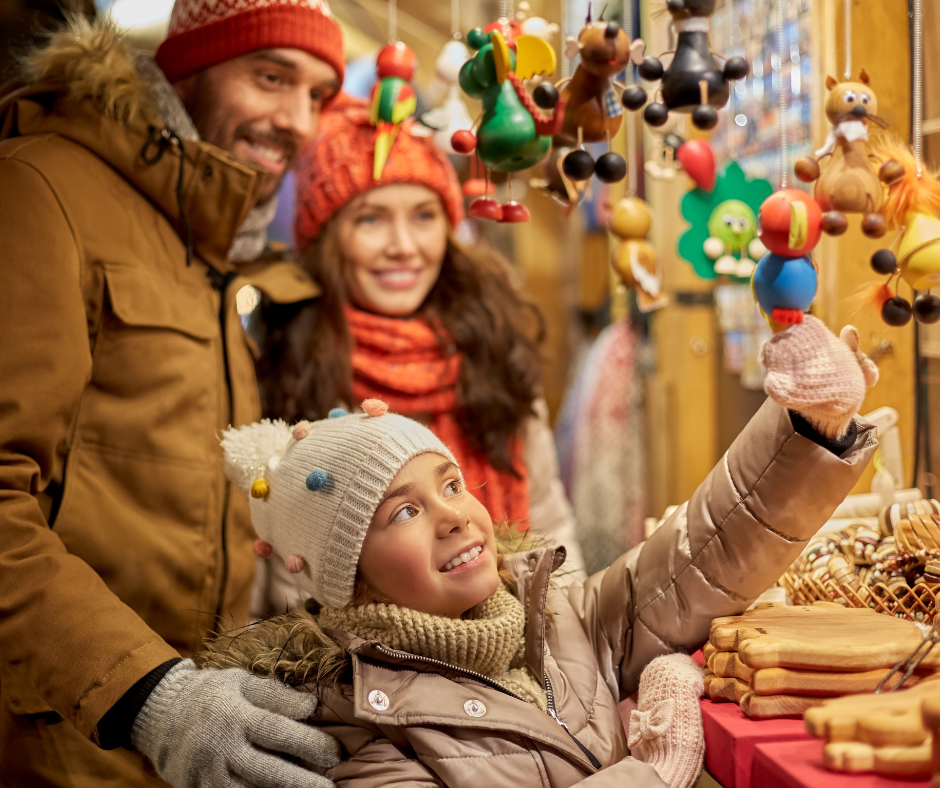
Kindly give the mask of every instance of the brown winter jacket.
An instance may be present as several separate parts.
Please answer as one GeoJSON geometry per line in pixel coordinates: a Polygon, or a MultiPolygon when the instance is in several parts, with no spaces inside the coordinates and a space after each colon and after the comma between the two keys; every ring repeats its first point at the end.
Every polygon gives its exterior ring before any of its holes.
{"type": "Polygon", "coordinates": [[[256,200],[261,173],[208,144],[187,141],[181,187],[183,207],[192,225],[193,261],[187,267],[183,225],[177,198],[180,153],[176,147],[147,149],[153,163],[143,161],[149,123],[159,123],[127,52],[111,30],[59,34],[50,48],[34,58],[35,83],[0,100],[0,332],[0,678],[0,784],[11,785],[163,785],[144,776],[141,756],[125,751],[104,752],[92,744],[100,718],[140,679],[167,660],[196,650],[218,614],[239,621],[246,619],[254,564],[248,507],[242,495],[231,492],[223,474],[218,434],[226,425],[248,423],[260,417],[252,355],[235,308],[235,293],[249,281],[281,301],[311,298],[317,290],[297,266],[274,259],[236,268],[226,260],[233,236],[256,200]]]}
{"type": "MultiPolygon", "coordinates": [[[[541,678],[558,721],[477,674],[385,648],[380,643],[331,632],[351,655],[352,686],[322,690],[317,722],[342,743],[347,759],[329,773],[341,788],[379,788],[383,786],[488,786],[492,788],[567,788],[576,784],[592,788],[663,788],[653,769],[627,757],[627,743],[616,704],[636,690],[643,667],[654,657],[673,651],[691,652],[704,643],[713,617],[739,613],[779,577],[855,484],[876,447],[872,427],[857,419],[856,441],[840,457],[795,432],[787,412],[768,399],[688,503],[680,507],[652,537],[585,581],[550,577],[563,560],[563,552],[551,547],[511,556],[503,565],[515,577],[527,616],[525,659],[529,668],[541,678]]],[[[241,664],[253,667],[250,649],[241,664]]]]}

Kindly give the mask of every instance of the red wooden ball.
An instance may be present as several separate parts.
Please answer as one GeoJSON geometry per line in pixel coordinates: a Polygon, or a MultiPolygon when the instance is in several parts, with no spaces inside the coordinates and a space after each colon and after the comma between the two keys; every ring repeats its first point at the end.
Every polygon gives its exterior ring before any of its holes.
{"type": "Polygon", "coordinates": [[[377,70],[377,75],[380,79],[388,77],[397,77],[409,82],[413,78],[417,65],[417,57],[412,49],[401,42],[385,45],[378,53],[376,62],[377,70]]]}
{"type": "Polygon", "coordinates": [[[795,189],[789,189],[776,192],[766,199],[760,208],[758,220],[758,234],[761,241],[768,250],[783,257],[792,258],[804,256],[813,250],[819,241],[822,230],[822,213],[817,203],[810,195],[795,189]]]}
{"type": "Polygon", "coordinates": [[[469,155],[475,149],[477,142],[475,135],[468,130],[458,130],[452,135],[451,144],[454,150],[459,154],[464,155],[469,155]]]}

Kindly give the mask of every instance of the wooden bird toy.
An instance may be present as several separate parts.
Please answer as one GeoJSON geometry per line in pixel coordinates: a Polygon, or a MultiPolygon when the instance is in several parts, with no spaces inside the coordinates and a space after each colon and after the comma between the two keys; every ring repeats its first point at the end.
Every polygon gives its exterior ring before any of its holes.
{"type": "MultiPolygon", "coordinates": [[[[461,68],[459,78],[461,87],[469,96],[482,99],[483,109],[476,135],[469,131],[458,131],[453,135],[452,144],[457,152],[466,155],[474,151],[485,168],[488,180],[490,171],[510,173],[529,168],[545,158],[551,146],[551,138],[564,112],[564,102],[558,102],[554,113],[544,114],[536,107],[522,82],[537,75],[553,73],[555,68],[554,50],[543,40],[534,36],[520,35],[515,42],[515,51],[509,47],[501,32],[476,29],[467,35],[468,45],[477,52],[461,68]]],[[[485,196],[473,202],[468,211],[471,216],[505,222],[528,221],[529,215],[525,206],[513,201],[510,193],[510,201],[503,205],[485,196]]]]}
{"type": "Polygon", "coordinates": [[[619,200],[611,212],[609,230],[622,240],[612,254],[612,265],[625,285],[636,290],[638,306],[642,312],[649,312],[664,306],[669,302],[662,292],[661,279],[657,271],[655,253],[646,239],[651,226],[651,218],[647,204],[642,199],[629,197],[619,200]]]}
{"type": "MultiPolygon", "coordinates": [[[[690,114],[694,127],[705,130],[714,128],[718,120],[717,110],[725,106],[730,95],[729,82],[746,77],[749,71],[748,63],[742,58],[736,56],[725,59],[724,66],[718,62],[719,56],[712,52],[709,39],[709,20],[716,7],[717,0],[668,0],[666,5],[678,37],[672,61],[665,70],[660,59],[645,55],[645,43],[639,39],[632,44],[632,57],[642,78],[648,81],[660,80],[659,101],[648,104],[644,111],[644,119],[650,126],[659,127],[665,123],[671,110],[690,114]]],[[[631,110],[637,110],[645,104],[647,96],[642,87],[634,86],[623,97],[625,106],[631,110]]]]}
{"type": "Polygon", "coordinates": [[[903,279],[915,291],[926,290],[940,285],[940,182],[936,173],[923,166],[919,169],[913,156],[907,147],[896,141],[886,140],[876,150],[877,157],[883,161],[879,173],[882,180],[891,183],[883,208],[888,227],[902,229],[893,250],[879,249],[870,260],[875,272],[889,277],[887,281],[875,286],[872,299],[880,309],[883,320],[889,325],[900,326],[907,324],[912,316],[922,323],[934,323],[940,320],[940,298],[930,293],[921,293],[911,302],[897,294],[897,279],[903,279]],[[896,285],[892,291],[892,279],[896,285]]]}
{"type": "Polygon", "coordinates": [[[377,57],[377,72],[378,80],[373,87],[371,97],[370,122],[376,128],[373,178],[378,181],[381,177],[390,151],[403,121],[415,112],[417,99],[416,93],[411,83],[417,64],[415,53],[403,43],[397,42],[381,48],[377,57]]]}
{"type": "Polygon", "coordinates": [[[547,85],[537,87],[534,97],[539,106],[552,107],[558,98],[566,103],[562,128],[556,139],[556,144],[577,146],[563,161],[564,174],[574,182],[586,181],[595,174],[602,182],[611,183],[622,180],[626,174],[626,163],[623,157],[610,150],[610,141],[621,128],[623,112],[619,91],[626,89],[624,85],[612,82],[612,78],[625,68],[630,58],[630,42],[625,32],[613,21],[591,20],[590,5],[587,20],[577,38],[569,37],[564,51],[568,58],[581,57],[573,76],[557,83],[554,87],[547,85]],[[581,145],[595,142],[606,142],[609,150],[596,161],[581,145]]]}
{"type": "Polygon", "coordinates": [[[831,76],[827,77],[826,85],[829,92],[825,103],[826,116],[832,127],[826,143],[813,157],[803,157],[796,162],[795,173],[800,180],[807,183],[815,181],[814,197],[824,213],[823,231],[830,235],[841,235],[847,228],[845,213],[863,213],[862,230],[867,237],[881,238],[887,230],[887,221],[880,211],[884,201],[883,178],[891,178],[891,169],[880,173],[875,168],[868,144],[870,123],[884,127],[888,124],[877,116],[877,97],[871,88],[868,74],[863,68],[858,82],[839,82],[831,76]]]}
{"type": "Polygon", "coordinates": [[[761,242],[769,251],[760,258],[752,276],[752,290],[763,315],[776,332],[790,325],[802,323],[804,314],[814,300],[817,289],[817,268],[810,255],[821,237],[822,214],[819,207],[813,199],[801,191],[793,189],[775,192],[761,204],[758,222],[758,234],[761,242]]]}

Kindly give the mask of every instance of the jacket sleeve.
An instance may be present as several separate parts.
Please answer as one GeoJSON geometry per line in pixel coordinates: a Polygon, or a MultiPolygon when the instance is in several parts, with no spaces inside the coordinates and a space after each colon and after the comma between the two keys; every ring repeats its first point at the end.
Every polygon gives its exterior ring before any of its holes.
{"type": "Polygon", "coordinates": [[[577,521],[560,479],[558,457],[553,433],[548,420],[548,408],[544,400],[538,399],[534,404],[536,415],[528,420],[525,427],[524,455],[529,483],[529,499],[530,531],[538,538],[543,539],[555,546],[564,546],[568,554],[562,571],[575,577],[583,578],[586,574],[578,536],[577,521]]]}
{"type": "Polygon", "coordinates": [[[328,773],[329,778],[336,782],[339,788],[443,788],[444,784],[437,778],[435,774],[414,758],[410,758],[389,740],[382,738],[373,741],[363,747],[353,756],[342,762],[328,773]]]}
{"type": "Polygon", "coordinates": [[[856,417],[856,441],[840,455],[795,432],[788,411],[768,399],[687,503],[681,505],[650,538],[580,585],[569,586],[565,591],[593,645],[609,685],[622,699],[636,690],[643,667],[656,656],[675,651],[692,652],[706,642],[712,618],[741,613],[783,573],[853,487],[875,450],[874,428],[856,417]]]}
{"type": "Polygon", "coordinates": [[[141,677],[178,654],[113,594],[88,564],[71,554],[51,526],[37,497],[62,471],[84,388],[91,380],[92,362],[82,280],[81,253],[64,209],[41,174],[23,161],[4,159],[0,161],[0,216],[2,220],[0,282],[5,304],[0,312],[0,333],[5,347],[0,362],[0,667],[5,702],[12,703],[14,694],[31,698],[29,705],[52,708],[87,736],[94,736],[97,722],[141,677]]]}

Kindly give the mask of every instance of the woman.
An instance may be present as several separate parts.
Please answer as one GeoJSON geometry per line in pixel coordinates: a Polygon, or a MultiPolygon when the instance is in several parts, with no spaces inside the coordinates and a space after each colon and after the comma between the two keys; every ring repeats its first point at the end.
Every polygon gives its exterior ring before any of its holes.
{"type": "Polygon", "coordinates": [[[323,419],[334,407],[380,397],[393,410],[423,422],[455,453],[471,490],[497,522],[506,521],[569,549],[568,567],[582,569],[572,512],[559,480],[554,443],[540,391],[539,346],[544,328],[538,308],[523,294],[511,265],[486,247],[464,247],[452,233],[463,217],[463,197],[453,168],[427,137],[415,136],[411,119],[402,124],[379,180],[373,178],[374,131],[365,104],[344,96],[322,119],[318,140],[298,165],[297,249],[323,293],[318,299],[291,306],[262,304],[263,356],[258,369],[266,415],[291,421],[323,419]]]}

